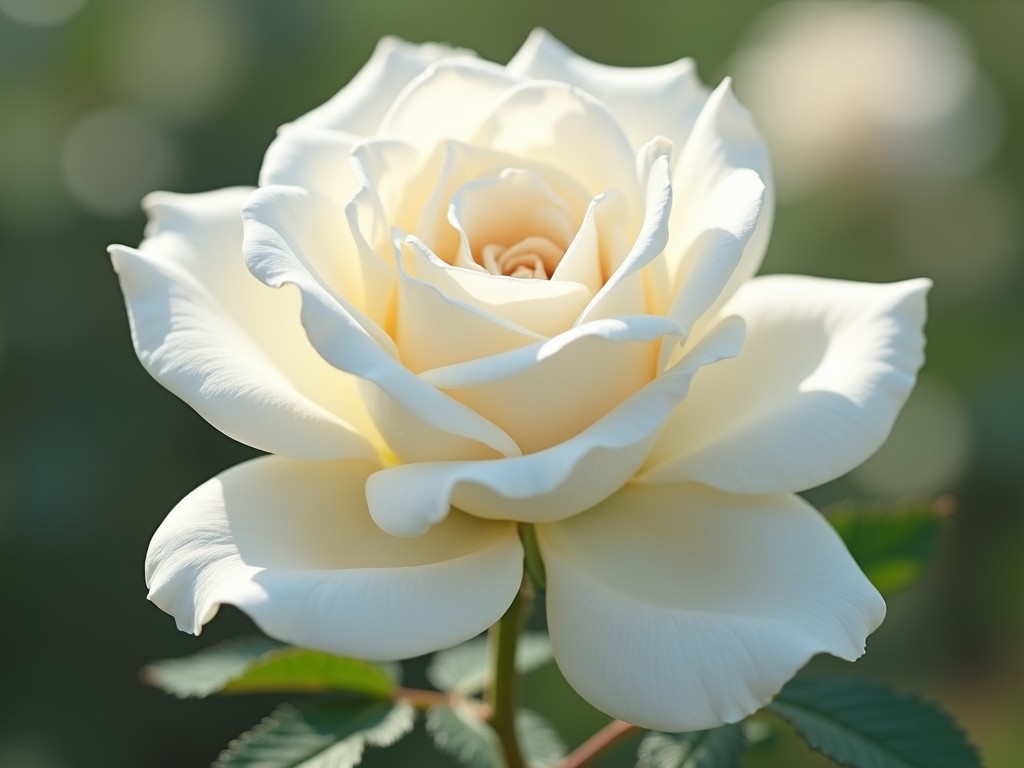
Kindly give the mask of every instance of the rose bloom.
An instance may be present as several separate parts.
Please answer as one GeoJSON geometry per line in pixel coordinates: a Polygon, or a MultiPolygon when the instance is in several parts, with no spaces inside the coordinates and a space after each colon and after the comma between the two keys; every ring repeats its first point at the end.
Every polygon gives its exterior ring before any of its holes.
{"type": "Polygon", "coordinates": [[[772,189],[765,143],[725,82],[711,93],[699,83],[690,60],[648,68],[615,68],[583,60],[544,32],[535,32],[506,67],[445,47],[384,39],[356,78],[328,102],[281,129],[264,158],[259,188],[148,196],[149,225],[140,248],[112,247],[139,358],[154,377],[227,435],[270,454],[228,470],[184,497],[154,534],[145,565],[151,600],[194,634],[227,602],[245,611],[268,635],[298,645],[369,659],[401,659],[452,646],[489,628],[511,604],[524,574],[520,524],[533,524],[547,575],[547,619],[557,661],[567,680],[597,708],[635,724],[670,731],[701,729],[740,719],[764,705],[811,656],[822,651],[853,661],[884,616],[884,603],[821,515],[794,494],[848,472],[883,442],[922,362],[925,280],[879,285],[789,276],[755,277],[771,222],[772,189]]]}

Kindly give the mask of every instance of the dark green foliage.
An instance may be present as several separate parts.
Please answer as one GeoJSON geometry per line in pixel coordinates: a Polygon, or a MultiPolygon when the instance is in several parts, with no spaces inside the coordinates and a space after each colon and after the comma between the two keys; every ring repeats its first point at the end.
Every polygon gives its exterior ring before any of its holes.
{"type": "Polygon", "coordinates": [[[233,741],[214,763],[215,768],[351,768],[361,761],[366,746],[386,747],[396,742],[411,730],[414,720],[414,710],[407,703],[317,700],[281,706],[254,728],[233,741]]]}
{"type": "Polygon", "coordinates": [[[800,674],[784,687],[769,709],[789,722],[812,747],[840,764],[860,768],[981,768],[980,760],[974,748],[949,716],[933,706],[909,694],[894,691],[879,683],[857,679],[825,678],[800,674]]]}

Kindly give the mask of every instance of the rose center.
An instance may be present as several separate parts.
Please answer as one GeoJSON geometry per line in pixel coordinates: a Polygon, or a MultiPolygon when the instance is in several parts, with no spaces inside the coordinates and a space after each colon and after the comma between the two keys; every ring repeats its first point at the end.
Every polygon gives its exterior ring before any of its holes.
{"type": "Polygon", "coordinates": [[[480,258],[483,267],[491,274],[521,278],[548,279],[554,271],[563,255],[563,250],[550,239],[540,236],[530,236],[508,247],[495,243],[488,244],[481,249],[480,258]]]}

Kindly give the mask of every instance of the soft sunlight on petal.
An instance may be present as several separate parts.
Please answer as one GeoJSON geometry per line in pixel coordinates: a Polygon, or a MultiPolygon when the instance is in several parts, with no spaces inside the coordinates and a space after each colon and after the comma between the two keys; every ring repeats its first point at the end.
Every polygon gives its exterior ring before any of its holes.
{"type": "Polygon", "coordinates": [[[476,144],[548,164],[563,171],[579,181],[591,196],[609,189],[617,189],[624,193],[632,206],[631,216],[638,220],[642,212],[640,199],[642,194],[635,169],[635,153],[614,116],[596,99],[563,83],[528,81],[510,89],[471,141],[476,144]]]}
{"type": "Polygon", "coordinates": [[[297,299],[267,289],[246,272],[242,258],[240,209],[251,191],[243,188],[191,196],[156,194],[147,199],[151,222],[140,250],[115,245],[110,251],[124,293],[137,355],[152,375],[228,436],[263,450],[298,457],[323,459],[347,456],[373,457],[375,452],[371,445],[379,441],[352,378],[324,363],[308,343],[298,319],[297,299]]]}
{"type": "Polygon", "coordinates": [[[280,133],[267,149],[261,168],[259,182],[262,187],[275,184],[301,186],[329,198],[336,204],[345,205],[354,195],[357,188],[357,180],[353,172],[351,154],[358,140],[352,136],[323,129],[297,127],[291,130],[280,133]]]}
{"type": "Polygon", "coordinates": [[[551,339],[496,355],[423,372],[421,377],[498,425],[516,440],[524,454],[548,448],[569,438],[594,423],[654,379],[658,348],[666,338],[678,341],[682,336],[681,329],[666,318],[638,315],[595,321],[579,326],[551,339]]]}
{"type": "Polygon", "coordinates": [[[606,713],[644,727],[671,732],[700,730],[739,720],[767,703],[788,679],[816,653],[827,652],[852,661],[862,654],[866,636],[880,624],[886,608],[826,520],[795,496],[733,496],[691,483],[657,487],[629,486],[584,515],[536,528],[546,568],[548,623],[559,667],[570,683],[588,701],[606,713]]]}
{"type": "Polygon", "coordinates": [[[446,140],[467,141],[474,135],[503,97],[520,79],[499,65],[482,60],[465,57],[458,59],[441,61],[428,68],[402,92],[382,120],[380,133],[409,143],[422,148],[429,149],[446,140]]]}
{"type": "Polygon", "coordinates": [[[180,630],[197,634],[224,603],[244,610],[269,636],[301,646],[369,659],[397,659],[411,657],[467,640],[486,629],[502,615],[519,589],[522,573],[522,548],[513,523],[484,522],[456,512],[421,538],[394,538],[379,530],[368,515],[363,488],[374,465],[352,461],[313,463],[264,456],[229,470],[194,490],[174,508],[154,535],[145,564],[151,600],[176,618],[180,630]]]}
{"type": "Polygon", "coordinates": [[[925,297],[931,281],[921,279],[892,284],[872,284],[789,276],[768,276],[749,281],[723,311],[744,318],[749,332],[742,353],[735,359],[709,369],[696,379],[690,394],[673,415],[639,479],[647,483],[693,480],[738,493],[796,492],[827,482],[858,466],[883,443],[914,384],[916,374],[923,362],[925,297]]]}
{"type": "Polygon", "coordinates": [[[383,421],[379,410],[374,421],[393,450],[402,455],[402,435],[409,430],[403,422],[411,415],[440,432],[504,455],[518,455],[520,450],[506,432],[424,382],[400,362],[392,339],[341,295],[326,288],[310,263],[324,263],[345,240],[335,238],[329,230],[332,220],[307,207],[308,194],[295,187],[268,187],[255,192],[243,213],[245,229],[244,249],[249,267],[260,280],[274,289],[294,284],[302,295],[301,320],[311,343],[328,363],[376,385],[388,399],[368,403],[372,413],[377,405],[384,405],[384,416],[399,417],[398,421],[383,421]],[[302,227],[301,215],[308,215],[313,226],[302,227]]]}
{"type": "MultiPolygon", "coordinates": [[[[735,259],[735,265],[723,271],[726,279],[713,306],[716,310],[748,279],[758,271],[767,248],[774,216],[774,192],[767,148],[749,113],[734,97],[730,80],[726,79],[709,97],[686,144],[677,149],[679,158],[673,172],[673,182],[676,198],[669,224],[670,239],[665,251],[672,294],[678,295],[696,268],[694,245],[709,232],[727,234],[738,241],[727,250],[729,258],[722,261],[726,267],[735,259]]],[[[696,310],[676,307],[674,313],[695,318],[707,309],[701,301],[696,310]]]]}
{"type": "Polygon", "coordinates": [[[503,460],[464,462],[426,462],[389,467],[371,476],[367,484],[367,496],[372,516],[385,531],[401,536],[418,535],[447,516],[451,505],[480,517],[538,523],[573,516],[596,504],[627,482],[646,457],[669,412],[684,398],[696,371],[740,352],[744,328],[739,320],[722,323],[672,368],[578,435],[544,451],[503,460]]]}
{"type": "MultiPolygon", "coordinates": [[[[490,275],[482,271],[473,271],[451,266],[443,262],[416,238],[409,237],[401,248],[400,262],[404,274],[431,287],[447,300],[472,307],[486,317],[499,318],[520,331],[542,338],[548,338],[570,328],[591,296],[587,288],[581,284],[565,280],[528,280],[490,275]]],[[[452,340],[446,337],[446,343],[450,344],[452,340]]]]}
{"type": "Polygon", "coordinates": [[[682,147],[707,97],[707,91],[698,78],[693,60],[688,58],[662,65],[642,67],[615,67],[591,61],[573,52],[545,30],[536,29],[508,64],[508,70],[536,79],[557,80],[575,85],[604,102],[620,122],[634,147],[638,148],[655,136],[663,135],[682,147]]]}
{"type": "Polygon", "coordinates": [[[610,274],[602,288],[581,314],[579,323],[626,312],[650,311],[639,272],[660,256],[668,241],[670,216],[673,204],[673,193],[670,171],[671,145],[661,140],[654,140],[638,153],[642,162],[641,179],[645,185],[643,222],[635,242],[621,260],[607,265],[610,274]]]}

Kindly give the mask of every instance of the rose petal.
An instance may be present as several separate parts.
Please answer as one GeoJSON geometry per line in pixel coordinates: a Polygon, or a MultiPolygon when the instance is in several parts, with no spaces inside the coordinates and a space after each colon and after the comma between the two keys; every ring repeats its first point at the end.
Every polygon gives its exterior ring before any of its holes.
{"type": "Polygon", "coordinates": [[[694,484],[628,486],[586,514],[535,529],[546,569],[548,624],[558,665],[570,684],[593,705],[612,716],[646,728],[672,732],[701,730],[740,720],[768,702],[784,683],[816,653],[827,652],[851,661],[862,655],[866,636],[880,624],[885,612],[884,602],[854,562],[837,535],[815,510],[796,496],[737,497],[694,484]]]}
{"type": "Polygon", "coordinates": [[[599,291],[603,284],[602,243],[607,248],[615,246],[611,237],[606,237],[603,242],[596,222],[604,208],[614,201],[607,193],[603,193],[591,201],[578,228],[568,246],[559,264],[550,278],[553,283],[565,282],[583,285],[588,291],[591,297],[599,291]]]}
{"type": "Polygon", "coordinates": [[[701,229],[686,246],[676,276],[677,288],[668,311],[669,316],[686,328],[693,328],[699,319],[721,300],[725,287],[735,273],[755,231],[763,206],[765,187],[760,177],[748,170],[736,170],[722,176],[713,191],[709,191],[704,200],[706,206],[701,229]]]}
{"type": "Polygon", "coordinates": [[[497,425],[515,439],[523,453],[533,453],[563,442],[591,425],[654,379],[658,349],[665,336],[681,338],[681,330],[667,318],[640,315],[588,322],[550,339],[491,356],[424,372],[421,377],[497,425]]]}
{"type": "MultiPolygon", "coordinates": [[[[402,269],[411,277],[433,287],[445,300],[474,308],[483,315],[533,337],[549,338],[571,327],[592,294],[583,286],[576,282],[528,280],[510,277],[499,277],[454,267],[444,263],[416,238],[410,237],[401,245],[402,269]]],[[[449,334],[444,343],[451,344],[452,340],[449,334]]]]}
{"type": "Polygon", "coordinates": [[[538,453],[491,461],[416,463],[387,468],[372,475],[367,482],[367,497],[372,517],[387,532],[402,536],[416,536],[447,516],[452,505],[479,517],[530,522],[544,522],[572,516],[601,501],[629,480],[648,453],[669,412],[684,398],[693,374],[703,366],[737,354],[742,344],[742,322],[732,319],[717,326],[676,365],[603,418],[569,440],[538,453]]]}
{"type": "Polygon", "coordinates": [[[628,313],[630,308],[634,312],[651,311],[645,296],[645,287],[640,276],[640,271],[661,255],[668,240],[668,225],[673,203],[673,192],[669,169],[671,145],[661,139],[655,139],[640,151],[640,177],[645,185],[644,217],[638,236],[630,249],[621,260],[607,265],[610,275],[605,284],[580,315],[578,323],[628,313]]]}
{"type": "MultiPolygon", "coordinates": [[[[460,234],[463,259],[480,264],[484,246],[497,245],[508,248],[529,237],[544,237],[556,246],[559,260],[572,240],[580,222],[572,209],[539,175],[527,170],[512,167],[504,169],[497,175],[474,180],[463,185],[452,197],[448,217],[451,224],[460,234]]],[[[545,274],[550,278],[557,266],[556,262],[545,274]]]]}
{"type": "Polygon", "coordinates": [[[197,634],[223,604],[233,604],[247,613],[269,636],[301,646],[368,659],[394,659],[411,657],[459,643],[483,631],[501,617],[519,589],[522,571],[522,548],[513,524],[485,522],[457,513],[422,537],[402,540],[380,532],[367,514],[363,488],[374,465],[352,461],[322,463],[263,457],[230,469],[196,489],[173,509],[153,537],[145,563],[151,601],[175,617],[180,630],[197,634]]]}
{"type": "MultiPolygon", "coordinates": [[[[472,55],[468,52],[436,44],[412,44],[393,37],[384,37],[378,43],[370,59],[344,88],[324,103],[296,120],[291,125],[307,128],[320,128],[367,137],[377,132],[382,118],[402,90],[432,63],[446,57],[472,55]]],[[[286,124],[281,130],[290,130],[291,126],[286,124]]]]}
{"type": "Polygon", "coordinates": [[[666,136],[678,146],[683,145],[707,97],[707,91],[698,79],[694,62],[688,58],[660,66],[638,67],[616,67],[593,62],[575,53],[544,30],[536,29],[529,37],[507,66],[510,71],[530,78],[556,80],[575,85],[601,100],[618,119],[633,146],[637,148],[658,135],[666,136]]]}
{"type": "Polygon", "coordinates": [[[372,457],[379,442],[353,378],[325,364],[310,346],[299,323],[295,298],[269,290],[246,272],[241,249],[242,233],[240,211],[251,189],[229,189],[198,195],[154,194],[145,199],[150,221],[140,250],[114,245],[109,251],[125,297],[135,350],[147,371],[226,435],[261,450],[304,458],[372,457]]]}
{"type": "MultiPolygon", "coordinates": [[[[533,174],[545,183],[557,198],[567,206],[574,220],[582,219],[591,197],[574,178],[550,166],[483,147],[477,147],[453,141],[446,141],[438,145],[418,169],[412,172],[368,176],[376,189],[385,186],[402,190],[401,200],[387,211],[391,224],[406,232],[413,233],[445,262],[483,273],[483,268],[470,260],[459,257],[460,236],[449,220],[449,211],[452,199],[461,187],[476,180],[499,176],[504,169],[515,168],[533,174]]],[[[376,148],[376,141],[364,147],[369,152],[376,148]]]]}
{"type": "MultiPolygon", "coordinates": [[[[372,204],[382,221],[381,232],[390,239],[390,227],[397,226],[405,228],[415,223],[415,218],[404,219],[402,205],[412,186],[419,192],[425,192],[424,187],[431,185],[431,180],[422,178],[426,159],[418,149],[408,143],[393,139],[374,138],[363,141],[353,149],[351,160],[362,193],[372,195],[372,204]]],[[[422,204],[422,196],[411,208],[422,204]]]]}
{"type": "Polygon", "coordinates": [[[520,84],[508,90],[472,139],[471,143],[522,157],[560,169],[581,183],[591,197],[610,189],[620,189],[630,203],[634,227],[639,228],[638,220],[641,212],[641,192],[635,168],[635,154],[621,127],[607,108],[591,96],[566,84],[530,81],[520,84]]]}
{"type": "Polygon", "coordinates": [[[484,60],[463,57],[438,62],[424,70],[397,98],[381,122],[379,133],[411,144],[423,150],[429,150],[445,140],[466,141],[472,137],[507,92],[522,80],[501,66],[484,60]]]}
{"type": "Polygon", "coordinates": [[[302,295],[301,320],[310,341],[326,362],[377,386],[378,394],[364,393],[375,424],[393,451],[406,461],[422,460],[423,456],[479,458],[493,454],[518,455],[519,450],[512,439],[499,428],[421,380],[400,362],[393,340],[349,300],[350,293],[331,290],[331,286],[352,287],[344,277],[344,262],[354,259],[344,237],[333,230],[341,225],[329,207],[299,187],[266,187],[255,192],[243,212],[245,254],[250,270],[265,284],[277,288],[287,284],[295,285],[302,295]]]}
{"type": "Polygon", "coordinates": [[[319,128],[306,128],[297,126],[279,134],[267,149],[260,172],[259,182],[262,187],[276,184],[302,186],[330,199],[337,205],[342,206],[351,199],[357,190],[357,180],[353,172],[351,155],[358,142],[357,137],[319,128]]]}
{"type": "MultiPolygon", "coordinates": [[[[401,352],[403,365],[418,373],[432,369],[487,357],[535,343],[542,336],[479,307],[479,302],[465,301],[442,290],[432,283],[414,277],[415,263],[406,268],[406,262],[424,258],[419,248],[411,245],[398,249],[399,281],[398,297],[395,315],[395,341],[401,352]]],[[[448,266],[436,261],[433,268],[442,270],[448,266]]],[[[516,278],[495,278],[503,281],[516,281],[516,278]]]]}
{"type": "Polygon", "coordinates": [[[931,282],[920,279],[885,285],[789,276],[769,276],[749,281],[723,310],[746,320],[749,335],[738,358],[710,369],[697,378],[688,397],[674,413],[639,479],[654,483],[694,480],[737,493],[795,492],[827,482],[857,466],[882,444],[910,391],[923,360],[924,296],[931,282]]]}
{"type": "MultiPolygon", "coordinates": [[[[359,257],[359,282],[350,281],[338,287],[350,298],[360,284],[364,290],[363,312],[378,326],[391,327],[393,308],[392,303],[395,279],[394,250],[392,232],[395,223],[389,218],[388,209],[394,208],[410,178],[415,176],[423,160],[415,149],[401,142],[377,139],[365,142],[355,147],[350,157],[358,188],[344,207],[345,218],[359,257]]],[[[334,218],[333,213],[324,211],[322,215],[334,218]]]]}
{"type": "MultiPolygon", "coordinates": [[[[767,149],[750,115],[733,97],[730,80],[726,79],[709,97],[686,143],[680,148],[678,161],[673,171],[675,200],[669,226],[670,238],[665,250],[668,274],[673,296],[678,295],[697,267],[692,264],[694,253],[706,253],[706,248],[694,247],[710,231],[714,240],[724,244],[731,235],[737,241],[724,251],[730,258],[716,260],[720,264],[713,270],[715,282],[722,282],[722,274],[728,278],[717,292],[717,298],[708,314],[713,315],[742,284],[757,272],[767,247],[774,211],[774,195],[767,149]]],[[[704,313],[706,299],[702,299],[691,309],[684,305],[673,308],[681,321],[704,313]]]]}

